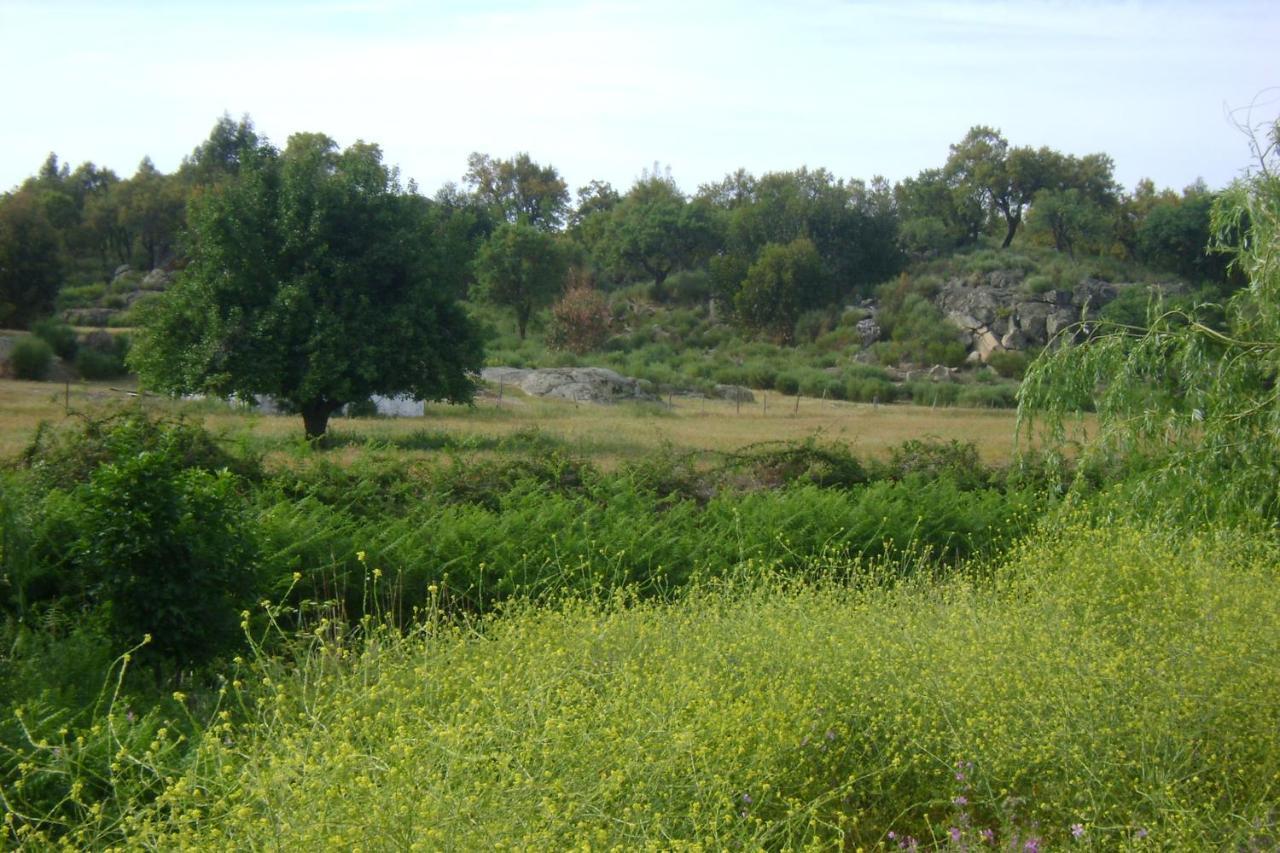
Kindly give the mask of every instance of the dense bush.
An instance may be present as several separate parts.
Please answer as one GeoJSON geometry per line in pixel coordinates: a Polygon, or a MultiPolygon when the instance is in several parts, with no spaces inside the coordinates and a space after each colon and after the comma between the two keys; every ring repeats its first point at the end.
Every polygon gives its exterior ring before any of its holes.
{"type": "Polygon", "coordinates": [[[33,336],[23,338],[15,344],[9,358],[10,366],[16,378],[27,380],[40,380],[46,377],[52,365],[54,354],[52,347],[43,339],[33,336]]]}
{"type": "Polygon", "coordinates": [[[98,468],[87,483],[66,496],[56,492],[46,501],[59,534],[68,534],[65,569],[86,597],[76,605],[102,608],[109,637],[122,649],[150,639],[141,654],[185,666],[199,665],[237,646],[242,639],[239,611],[252,601],[256,546],[233,475],[180,467],[180,455],[162,450],[145,451],[131,458],[98,468]]]}
{"type": "Polygon", "coordinates": [[[605,298],[594,288],[579,286],[567,291],[551,308],[551,317],[547,332],[547,345],[553,349],[564,350],[580,355],[601,348],[609,333],[610,314],[605,298]]]}
{"type": "Polygon", "coordinates": [[[1020,380],[1024,375],[1031,359],[1024,353],[1019,351],[997,350],[989,354],[986,363],[1001,377],[1020,380]]]}
{"type": "Polygon", "coordinates": [[[58,357],[68,362],[74,359],[78,350],[78,339],[75,330],[70,326],[55,318],[45,318],[34,323],[31,328],[31,333],[47,342],[58,357]]]}
{"type": "Polygon", "coordinates": [[[257,551],[240,480],[223,466],[212,465],[222,455],[199,428],[154,420],[139,412],[123,412],[106,418],[87,420],[80,431],[41,432],[25,457],[26,474],[7,488],[10,505],[5,557],[9,589],[5,593],[5,609],[23,622],[35,613],[74,612],[98,626],[117,651],[151,637],[144,655],[183,666],[198,665],[235,644],[240,635],[238,610],[251,600],[257,551]]]}

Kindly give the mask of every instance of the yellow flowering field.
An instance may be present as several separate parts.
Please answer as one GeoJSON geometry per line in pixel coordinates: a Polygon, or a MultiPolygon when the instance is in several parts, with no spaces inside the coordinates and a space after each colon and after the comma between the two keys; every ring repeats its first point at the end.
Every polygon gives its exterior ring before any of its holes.
{"type": "Polygon", "coordinates": [[[999,566],[946,579],[841,586],[787,583],[751,566],[742,580],[699,588],[674,602],[574,601],[553,606],[522,604],[464,627],[427,615],[408,637],[374,628],[363,642],[336,639],[331,625],[319,621],[293,667],[268,658],[244,663],[189,763],[166,769],[163,734],[142,749],[120,744],[114,767],[156,768],[159,797],[127,804],[123,820],[105,820],[86,797],[83,822],[64,837],[67,844],[162,850],[785,849],[1265,849],[1275,844],[1280,763],[1280,596],[1275,548],[1239,534],[1188,535],[1078,523],[1027,541],[999,566]]]}

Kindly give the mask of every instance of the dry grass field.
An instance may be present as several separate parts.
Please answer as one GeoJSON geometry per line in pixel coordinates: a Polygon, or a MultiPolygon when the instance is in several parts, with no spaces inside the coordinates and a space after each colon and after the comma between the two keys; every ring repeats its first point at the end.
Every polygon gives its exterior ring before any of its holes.
{"type": "MultiPolygon", "coordinates": [[[[430,405],[424,418],[334,418],[329,425],[340,456],[355,449],[383,446],[401,453],[427,456],[451,449],[486,455],[516,444],[556,447],[585,456],[606,467],[664,446],[679,451],[727,452],[760,442],[818,437],[822,441],[845,443],[861,455],[874,456],[910,438],[973,441],[984,461],[998,463],[1008,458],[1013,448],[1014,415],[1013,411],[849,403],[759,394],[754,405],[676,397],[668,407],[667,402],[602,406],[526,397],[508,390],[501,402],[491,393],[480,394],[474,407],[430,405]]],[[[298,416],[271,416],[238,411],[214,402],[186,402],[130,395],[136,387],[127,382],[82,383],[26,382],[0,379],[0,456],[11,457],[28,444],[40,421],[56,423],[80,413],[130,401],[199,420],[217,434],[252,446],[271,456],[284,453],[301,439],[302,425],[298,416]]]]}

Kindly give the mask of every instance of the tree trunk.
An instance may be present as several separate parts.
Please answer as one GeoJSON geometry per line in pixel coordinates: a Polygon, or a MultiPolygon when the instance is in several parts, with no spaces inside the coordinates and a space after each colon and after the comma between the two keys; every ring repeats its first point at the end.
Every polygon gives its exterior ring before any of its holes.
{"type": "Polygon", "coordinates": [[[1006,215],[1007,227],[1007,233],[1001,248],[1006,249],[1010,246],[1020,222],[1020,215],[1014,216],[1006,215]]]}
{"type": "Polygon", "coordinates": [[[654,281],[652,291],[652,298],[657,302],[662,303],[666,303],[668,299],[668,294],[665,287],[665,282],[669,274],[669,270],[659,270],[653,273],[654,277],[654,281]]]}
{"type": "Polygon", "coordinates": [[[518,306],[516,310],[519,340],[524,341],[526,337],[526,332],[527,326],[531,313],[531,308],[528,306],[518,306]]]}
{"type": "Polygon", "coordinates": [[[306,438],[310,441],[315,441],[323,437],[327,429],[327,423],[331,415],[340,407],[342,403],[321,399],[308,402],[301,407],[306,438]]]}

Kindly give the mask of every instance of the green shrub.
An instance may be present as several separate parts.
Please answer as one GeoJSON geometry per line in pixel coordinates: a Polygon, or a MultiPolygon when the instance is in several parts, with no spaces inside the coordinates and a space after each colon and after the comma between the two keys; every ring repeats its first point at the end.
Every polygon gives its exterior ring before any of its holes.
{"type": "Polygon", "coordinates": [[[779,392],[786,395],[795,395],[799,393],[803,373],[798,370],[790,370],[777,374],[772,387],[779,392]]]}
{"type": "Polygon", "coordinates": [[[748,379],[744,384],[753,388],[767,390],[775,388],[779,373],[773,365],[765,361],[752,361],[743,365],[748,379]]]}
{"type": "Polygon", "coordinates": [[[984,408],[1015,408],[1017,404],[1017,395],[1018,385],[1010,383],[999,384],[976,384],[960,386],[960,391],[956,401],[961,406],[984,408]]]}
{"type": "Polygon", "coordinates": [[[20,463],[40,489],[70,489],[76,485],[87,482],[98,467],[127,460],[144,451],[164,450],[180,467],[215,472],[225,468],[251,481],[260,479],[262,475],[260,460],[253,456],[233,455],[200,425],[183,420],[153,415],[136,405],[125,405],[88,415],[59,429],[43,423],[22,455],[20,463]]]}
{"type": "Polygon", "coordinates": [[[961,489],[968,491],[991,487],[995,479],[995,472],[981,463],[976,446],[972,442],[944,441],[929,439],[910,439],[890,449],[889,459],[874,471],[875,476],[899,480],[919,476],[929,481],[945,478],[949,479],[961,489]]]}
{"type": "Polygon", "coordinates": [[[123,359],[114,353],[107,353],[83,347],[77,355],[75,361],[76,370],[86,380],[99,380],[119,378],[128,375],[128,369],[123,359]]]}
{"type": "Polygon", "coordinates": [[[53,360],[54,352],[51,346],[41,338],[31,336],[23,338],[16,343],[10,355],[10,364],[15,378],[27,380],[41,380],[47,376],[53,360]]]}
{"type": "Polygon", "coordinates": [[[952,382],[925,380],[914,380],[905,384],[912,403],[919,405],[940,406],[947,406],[955,404],[958,400],[961,386],[952,382]]]}
{"type": "Polygon", "coordinates": [[[256,548],[233,477],[227,470],[216,474],[180,466],[180,455],[156,449],[98,469],[87,484],[76,491],[64,509],[70,512],[67,526],[77,534],[70,555],[70,566],[90,591],[89,603],[105,609],[110,636],[124,649],[150,636],[150,644],[141,652],[183,666],[199,665],[236,647],[243,639],[239,613],[252,599],[256,548]]]}
{"type": "Polygon", "coordinates": [[[845,394],[844,383],[837,377],[822,370],[813,369],[803,372],[800,376],[800,393],[810,397],[832,399],[844,399],[845,394]]]}
{"type": "Polygon", "coordinates": [[[801,344],[814,342],[822,335],[830,331],[836,324],[830,311],[819,309],[811,309],[800,314],[795,323],[793,337],[794,342],[801,344]]]}
{"type": "Polygon", "coordinates": [[[860,378],[855,376],[846,379],[843,399],[853,402],[863,402],[886,403],[893,402],[897,397],[897,386],[886,379],[870,378],[860,378]]]}
{"type": "Polygon", "coordinates": [[[1037,295],[1045,293],[1056,288],[1056,283],[1052,276],[1044,274],[1036,274],[1027,277],[1024,282],[1023,285],[1028,293],[1037,295]]]}
{"type": "Polygon", "coordinates": [[[698,305],[708,301],[712,293],[712,284],[710,276],[705,270],[680,270],[670,275],[666,281],[665,285],[673,300],[677,305],[688,306],[698,305]]]}
{"type": "Polygon", "coordinates": [[[38,321],[32,325],[31,330],[33,334],[48,343],[58,357],[70,363],[75,357],[78,349],[77,334],[71,326],[55,318],[47,318],[38,321]]]}
{"type": "Polygon", "coordinates": [[[1025,352],[1018,351],[996,350],[989,354],[986,363],[1001,377],[1021,380],[1024,376],[1030,360],[1025,352]]]}

